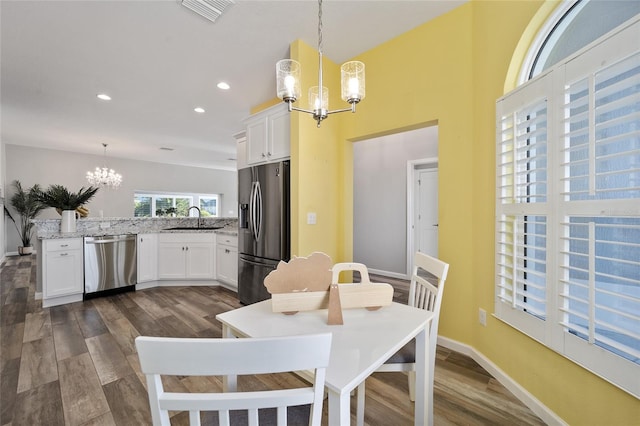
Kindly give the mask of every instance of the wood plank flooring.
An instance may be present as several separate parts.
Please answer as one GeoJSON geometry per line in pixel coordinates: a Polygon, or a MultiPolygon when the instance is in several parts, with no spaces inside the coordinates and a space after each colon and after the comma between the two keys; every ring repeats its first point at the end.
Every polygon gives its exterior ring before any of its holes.
{"type": "MultiPolygon", "coordinates": [[[[100,298],[68,305],[43,309],[40,301],[35,301],[36,256],[8,257],[0,270],[0,425],[24,426],[41,425],[147,425],[151,423],[144,379],[140,372],[134,341],[137,335],[186,337],[221,337],[221,324],[214,318],[217,314],[240,306],[234,293],[221,287],[188,287],[158,288],[100,298]]],[[[435,383],[435,425],[540,425],[545,424],[470,358],[438,347],[435,383]]],[[[413,403],[409,402],[406,376],[401,373],[378,373],[367,379],[365,422],[369,425],[408,425],[413,423],[413,403]]],[[[289,374],[241,377],[238,386],[244,390],[295,386],[300,383],[296,376],[289,374]]],[[[170,377],[165,381],[169,389],[221,390],[220,378],[198,378],[170,377]]],[[[406,301],[407,283],[394,282],[397,300],[406,301]]],[[[182,412],[172,417],[172,425],[188,424],[182,412]]],[[[355,396],[352,400],[352,422],[355,423],[355,396]]],[[[202,424],[212,424],[207,416],[202,424]]]]}

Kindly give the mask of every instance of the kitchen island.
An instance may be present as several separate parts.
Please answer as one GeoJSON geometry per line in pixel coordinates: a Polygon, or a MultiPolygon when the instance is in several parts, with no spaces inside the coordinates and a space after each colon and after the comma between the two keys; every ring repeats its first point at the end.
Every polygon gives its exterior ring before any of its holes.
{"type": "MultiPolygon", "coordinates": [[[[60,233],[60,220],[34,220],[37,231],[37,250],[38,254],[36,298],[42,297],[44,307],[80,301],[85,297],[85,278],[87,254],[85,241],[116,236],[124,238],[135,235],[136,243],[132,249],[118,251],[119,261],[135,265],[135,290],[159,286],[192,285],[222,285],[233,290],[237,290],[237,218],[87,218],[77,220],[76,233],[60,233]]],[[[96,268],[90,264],[88,269],[96,268]]],[[[126,275],[131,276],[130,270],[126,275]]]]}

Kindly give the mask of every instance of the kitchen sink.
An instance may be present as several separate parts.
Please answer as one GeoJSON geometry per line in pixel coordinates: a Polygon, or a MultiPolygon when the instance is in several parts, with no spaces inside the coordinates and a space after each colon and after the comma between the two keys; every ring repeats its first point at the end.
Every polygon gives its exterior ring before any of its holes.
{"type": "Polygon", "coordinates": [[[206,230],[215,230],[224,228],[224,226],[209,226],[203,227],[205,226],[197,227],[189,227],[183,226],[181,227],[177,227],[165,228],[165,230],[187,230],[191,231],[206,230]]]}

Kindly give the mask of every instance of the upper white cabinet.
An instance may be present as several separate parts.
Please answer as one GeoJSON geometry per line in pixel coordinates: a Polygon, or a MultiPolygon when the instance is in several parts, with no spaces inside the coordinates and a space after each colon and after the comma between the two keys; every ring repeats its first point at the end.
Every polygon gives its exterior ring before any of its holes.
{"type": "Polygon", "coordinates": [[[251,165],[279,160],[290,157],[290,114],[287,109],[287,105],[282,103],[255,114],[246,120],[246,159],[247,165],[251,165]]]}
{"type": "Polygon", "coordinates": [[[246,132],[244,131],[234,135],[236,141],[237,151],[237,169],[239,170],[248,167],[247,160],[247,156],[246,151],[247,153],[246,142],[246,132]]]}
{"type": "Polygon", "coordinates": [[[158,280],[158,234],[138,234],[137,239],[137,282],[140,283],[158,280]]]}

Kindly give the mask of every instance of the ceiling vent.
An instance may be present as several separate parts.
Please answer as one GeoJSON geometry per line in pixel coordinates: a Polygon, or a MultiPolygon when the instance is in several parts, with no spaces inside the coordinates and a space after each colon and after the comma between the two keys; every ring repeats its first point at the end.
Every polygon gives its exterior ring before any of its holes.
{"type": "Polygon", "coordinates": [[[209,20],[213,22],[223,13],[226,8],[234,4],[234,0],[182,0],[182,5],[188,8],[209,20]]]}

